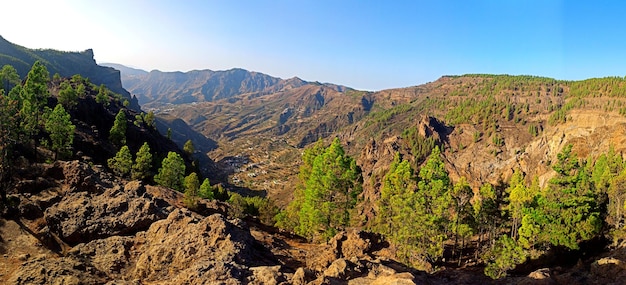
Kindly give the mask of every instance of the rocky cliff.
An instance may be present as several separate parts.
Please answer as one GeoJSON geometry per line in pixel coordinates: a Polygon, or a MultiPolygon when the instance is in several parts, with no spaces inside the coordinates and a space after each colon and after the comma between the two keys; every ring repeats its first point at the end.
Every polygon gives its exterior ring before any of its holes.
{"type": "Polygon", "coordinates": [[[94,58],[94,52],[90,49],[80,52],[67,52],[48,49],[29,49],[12,43],[0,36],[0,67],[7,64],[13,66],[17,71],[21,78],[25,78],[35,61],[40,61],[45,65],[51,76],[56,73],[63,77],[70,77],[77,74],[87,78],[93,83],[97,85],[103,84],[112,91],[121,95],[130,102],[130,108],[137,110],[140,109],[138,101],[127,90],[123,88],[121,78],[120,72],[114,68],[102,66],[97,64],[94,58]]]}

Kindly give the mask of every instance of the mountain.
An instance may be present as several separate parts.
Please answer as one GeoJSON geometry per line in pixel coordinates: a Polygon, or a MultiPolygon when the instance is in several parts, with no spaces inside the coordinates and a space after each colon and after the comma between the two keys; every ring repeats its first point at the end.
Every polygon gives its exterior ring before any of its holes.
{"type": "MultiPolygon", "coordinates": [[[[199,102],[212,102],[217,100],[230,98],[238,95],[261,96],[309,85],[320,85],[320,83],[312,83],[304,81],[296,77],[287,80],[274,77],[261,73],[248,71],[243,69],[234,69],[223,71],[201,70],[195,70],[187,72],[163,72],[154,70],[147,73],[116,64],[109,64],[110,66],[117,67],[122,71],[122,82],[125,88],[138,98],[141,105],[148,108],[154,108],[161,107],[167,104],[179,104],[199,102]]],[[[343,86],[328,84],[324,86],[340,91],[350,89],[343,86]]]]}
{"type": "MultiPolygon", "coordinates": [[[[148,143],[155,162],[151,168],[153,174],[159,166],[158,161],[171,152],[187,157],[173,142],[159,134],[154,126],[139,118],[141,114],[124,106],[111,95],[107,103],[97,102],[98,86],[85,83],[85,92],[69,110],[71,124],[75,126],[73,145],[64,160],[57,160],[44,142],[52,135],[47,127],[37,137],[41,143],[33,148],[29,139],[15,143],[14,150],[4,156],[13,159],[9,165],[3,160],[0,214],[0,248],[4,252],[0,264],[0,284],[141,284],[148,283],[173,284],[308,284],[348,283],[365,284],[394,282],[404,284],[447,284],[446,277],[430,276],[390,259],[382,249],[389,247],[378,235],[356,230],[338,233],[329,243],[315,244],[261,223],[259,219],[245,214],[244,204],[236,204],[234,198],[241,197],[231,193],[220,199],[232,201],[228,203],[219,200],[198,199],[192,210],[187,209],[187,195],[166,187],[150,185],[151,179],[129,180],[128,176],[112,170],[108,160],[116,155],[118,147],[109,142],[108,135],[118,113],[126,114],[124,119],[126,144],[134,154],[142,143],[148,143]]],[[[56,105],[60,96],[61,85],[79,85],[67,78],[48,82],[47,107],[56,105]]],[[[466,274],[468,279],[489,281],[485,276],[466,274]]],[[[19,112],[10,105],[0,104],[2,111],[19,112]]],[[[215,185],[216,194],[228,185],[215,185]]],[[[193,164],[186,159],[187,169],[193,169],[193,164]]]]}
{"type": "Polygon", "coordinates": [[[129,92],[123,88],[119,71],[113,68],[98,65],[94,59],[93,50],[89,49],[81,52],[67,52],[48,49],[29,49],[12,43],[0,36],[0,66],[11,65],[16,69],[21,78],[25,78],[28,72],[35,61],[40,61],[46,66],[51,76],[56,73],[63,77],[70,77],[77,74],[87,78],[93,83],[97,85],[104,84],[112,91],[121,95],[130,102],[130,107],[136,110],[140,110],[137,100],[131,96],[129,92]]]}
{"type": "Polygon", "coordinates": [[[142,76],[147,74],[148,72],[144,70],[128,67],[120,64],[112,63],[101,63],[98,65],[104,66],[111,67],[120,71],[122,78],[133,76],[142,76]]]}

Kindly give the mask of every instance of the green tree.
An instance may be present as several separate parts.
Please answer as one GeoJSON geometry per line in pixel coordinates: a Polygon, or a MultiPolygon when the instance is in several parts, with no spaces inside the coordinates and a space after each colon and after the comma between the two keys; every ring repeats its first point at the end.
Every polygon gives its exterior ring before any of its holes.
{"type": "Polygon", "coordinates": [[[109,90],[103,85],[105,84],[101,84],[98,89],[98,92],[95,98],[96,102],[105,106],[109,106],[110,100],[109,94],[109,90]]]}
{"type": "Polygon", "coordinates": [[[27,78],[22,89],[22,107],[20,112],[21,122],[21,126],[24,132],[28,136],[33,136],[39,133],[40,116],[41,112],[46,104],[49,97],[48,82],[49,84],[49,73],[44,65],[37,60],[33,65],[27,76],[27,78]]]}
{"type": "Polygon", "coordinates": [[[135,162],[132,167],[131,175],[132,179],[143,180],[147,179],[150,175],[150,170],[152,163],[152,156],[150,148],[147,142],[144,143],[136,154],[135,162]]]}
{"type": "Polygon", "coordinates": [[[147,125],[151,127],[155,127],[155,116],[153,111],[150,111],[145,115],[144,120],[147,125]]]}
{"type": "Polygon", "coordinates": [[[14,67],[10,65],[4,65],[0,71],[0,89],[2,89],[7,93],[15,86],[19,85],[21,82],[19,75],[14,67]]]}
{"type": "Polygon", "coordinates": [[[580,162],[571,151],[573,145],[568,145],[557,155],[558,161],[553,167],[557,175],[549,181],[549,189],[536,196],[533,207],[526,210],[519,232],[519,242],[526,247],[532,246],[536,243],[551,244],[555,246],[562,246],[572,249],[578,249],[579,242],[591,239],[599,233],[602,224],[599,208],[597,201],[598,196],[590,180],[590,174],[585,171],[580,162]]]}
{"type": "Polygon", "coordinates": [[[75,91],[77,95],[78,98],[85,98],[86,94],[86,92],[85,85],[82,83],[78,83],[76,86],[75,91]]]}
{"type": "Polygon", "coordinates": [[[418,244],[423,244],[421,256],[425,257],[429,261],[433,262],[442,256],[444,243],[447,236],[446,232],[451,220],[450,209],[452,205],[450,194],[451,182],[444,164],[439,147],[436,146],[419,172],[418,190],[415,197],[414,207],[415,211],[411,215],[419,216],[416,224],[420,226],[414,230],[419,232],[419,236],[416,239],[418,244]]]}
{"type": "Polygon", "coordinates": [[[450,193],[454,208],[454,226],[453,231],[455,235],[453,251],[454,255],[457,248],[459,235],[461,237],[464,245],[465,238],[472,234],[473,215],[470,201],[473,196],[473,191],[470,186],[465,177],[461,177],[457,183],[452,187],[452,191],[450,193]]]}
{"type": "Polygon", "coordinates": [[[183,181],[186,167],[183,159],[178,153],[174,152],[169,152],[167,157],[163,159],[161,167],[158,172],[158,173],[154,178],[155,182],[163,186],[179,191],[183,191],[183,181]]]}
{"type": "Polygon", "coordinates": [[[471,203],[474,211],[474,220],[476,221],[478,232],[479,244],[482,244],[484,232],[488,234],[487,240],[496,240],[498,225],[501,219],[500,203],[494,186],[489,183],[485,183],[480,188],[477,194],[471,203]]]}
{"type": "Polygon", "coordinates": [[[306,183],[309,179],[315,158],[323,153],[325,149],[324,144],[322,139],[320,139],[310,147],[305,149],[302,155],[302,163],[299,169],[298,178],[298,182],[294,190],[293,195],[294,196],[292,200],[283,211],[279,212],[275,219],[276,219],[276,226],[284,229],[295,230],[299,225],[299,215],[304,199],[304,192],[306,187],[306,183]]]}
{"type": "Polygon", "coordinates": [[[110,132],[109,138],[112,143],[117,146],[124,145],[126,142],[126,137],[127,121],[125,113],[121,108],[115,118],[115,120],[110,132]]]}
{"type": "Polygon", "coordinates": [[[525,251],[513,239],[506,235],[502,235],[497,241],[493,249],[487,252],[483,257],[487,264],[484,270],[484,274],[494,279],[498,279],[506,276],[507,271],[515,268],[519,264],[525,262],[527,255],[525,251]]]}
{"type": "Polygon", "coordinates": [[[203,182],[200,186],[198,195],[202,198],[205,199],[212,200],[214,199],[214,195],[212,186],[211,186],[208,178],[205,178],[203,182]]]}
{"type": "Polygon", "coordinates": [[[516,169],[511,177],[507,191],[509,195],[509,203],[506,209],[507,209],[511,217],[512,221],[511,232],[511,236],[513,239],[517,239],[518,230],[522,220],[523,216],[523,210],[529,203],[533,201],[534,196],[539,193],[533,193],[525,186],[524,179],[524,174],[518,169],[516,169]]]}
{"type": "Polygon", "coordinates": [[[13,163],[14,148],[18,143],[20,134],[19,125],[19,119],[18,115],[19,111],[18,100],[4,95],[4,90],[0,88],[0,196],[2,205],[6,205],[7,201],[6,196],[7,191],[11,188],[11,181],[13,178],[13,163]]]}
{"type": "Polygon", "coordinates": [[[60,84],[60,88],[58,98],[58,102],[64,106],[65,108],[69,110],[76,106],[78,99],[78,94],[74,88],[66,81],[65,81],[60,84]]]}
{"type": "Polygon", "coordinates": [[[357,196],[361,191],[361,172],[353,158],[346,155],[337,137],[326,150],[315,158],[310,176],[306,183],[303,202],[299,214],[300,225],[296,229],[296,233],[312,238],[321,233],[323,238],[331,238],[337,230],[345,228],[350,222],[350,211],[355,206],[357,196]]]}
{"type": "Polygon", "coordinates": [[[72,145],[74,137],[75,126],[72,124],[70,115],[65,110],[62,105],[58,104],[53,111],[47,116],[45,124],[45,130],[49,133],[52,144],[51,146],[55,153],[55,159],[60,154],[64,154],[72,145]]]}
{"type": "MultiPolygon", "coordinates": [[[[381,195],[380,199],[377,201],[378,211],[376,216],[375,227],[379,233],[387,236],[391,236],[395,233],[400,232],[399,228],[406,225],[406,223],[397,221],[397,217],[401,215],[404,211],[412,212],[412,209],[406,209],[412,205],[406,202],[412,200],[411,196],[415,191],[417,187],[417,183],[413,174],[413,170],[407,160],[401,160],[399,152],[395,154],[394,160],[391,164],[389,170],[382,180],[381,195]]],[[[397,243],[402,244],[404,241],[397,240],[397,243]]]]}
{"type": "Polygon", "coordinates": [[[191,140],[187,140],[183,147],[183,151],[191,158],[195,150],[193,143],[191,140]]]}
{"type": "Polygon", "coordinates": [[[406,160],[401,160],[398,152],[394,158],[389,170],[382,180],[381,197],[377,202],[378,208],[377,216],[374,229],[385,236],[396,249],[396,256],[401,260],[419,268],[421,261],[432,249],[433,244],[437,249],[434,251],[438,251],[439,243],[435,244],[431,243],[430,236],[424,234],[424,223],[430,216],[424,214],[424,205],[420,203],[420,195],[418,191],[417,181],[409,162],[406,160]]]}
{"type": "Polygon", "coordinates": [[[126,177],[130,174],[133,167],[132,154],[127,146],[122,146],[118,152],[116,153],[115,157],[108,159],[107,163],[110,168],[118,175],[122,177],[126,177]]]}
{"type": "Polygon", "coordinates": [[[185,176],[184,183],[185,190],[184,193],[184,203],[187,208],[192,209],[196,209],[198,204],[198,192],[200,185],[197,173],[193,172],[186,177],[185,176]]]}
{"type": "Polygon", "coordinates": [[[617,239],[624,236],[624,228],[626,216],[626,169],[620,173],[620,174],[613,178],[607,192],[608,196],[607,215],[606,219],[608,224],[613,227],[615,231],[614,234],[617,239]]]}

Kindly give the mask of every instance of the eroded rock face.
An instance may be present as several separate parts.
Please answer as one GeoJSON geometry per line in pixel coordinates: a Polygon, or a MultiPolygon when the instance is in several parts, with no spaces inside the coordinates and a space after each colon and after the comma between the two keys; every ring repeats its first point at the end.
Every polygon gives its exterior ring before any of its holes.
{"type": "Polygon", "coordinates": [[[79,191],[81,187],[75,188],[79,190],[69,192],[57,203],[46,209],[44,216],[51,232],[56,233],[65,243],[74,244],[117,235],[128,235],[147,229],[153,222],[165,218],[166,214],[162,208],[157,207],[155,199],[147,193],[145,187],[138,181],[128,182],[124,189],[119,185],[105,189],[101,192],[79,191]]]}
{"type": "Polygon", "coordinates": [[[200,217],[185,209],[176,209],[164,220],[155,222],[147,232],[137,235],[137,249],[139,253],[136,260],[136,265],[131,274],[132,277],[147,281],[154,280],[172,280],[172,284],[200,284],[210,282],[222,282],[226,284],[238,284],[249,274],[247,268],[241,265],[250,262],[253,239],[249,232],[242,229],[229,222],[221,214],[215,214],[205,218],[200,217]]]}
{"type": "Polygon", "coordinates": [[[100,284],[104,284],[107,280],[106,275],[93,266],[87,264],[76,258],[69,257],[57,258],[50,258],[50,256],[42,255],[25,262],[19,268],[8,280],[8,284],[100,284]]]}

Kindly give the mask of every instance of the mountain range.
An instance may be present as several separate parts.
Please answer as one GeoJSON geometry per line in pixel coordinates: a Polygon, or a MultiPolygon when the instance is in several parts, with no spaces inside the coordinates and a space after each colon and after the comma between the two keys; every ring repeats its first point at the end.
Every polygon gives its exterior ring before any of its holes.
{"type": "MultiPolygon", "coordinates": [[[[514,228],[523,222],[514,213],[512,201],[523,199],[524,217],[541,216],[539,205],[556,212],[560,202],[567,211],[584,202],[599,207],[575,208],[579,218],[601,208],[604,228],[591,239],[579,237],[580,249],[572,250],[545,242],[523,249],[529,254],[515,264],[498,264],[514,275],[494,284],[532,284],[541,278],[547,284],[601,283],[616,282],[625,275],[626,245],[618,238],[624,214],[606,209],[621,209],[622,200],[621,168],[626,145],[626,78],[615,77],[570,81],[534,76],[475,74],[446,76],[422,85],[369,92],[329,83],[310,82],[297,78],[284,79],[240,69],[222,71],[200,70],[184,72],[143,71],[117,64],[97,65],[90,50],[77,53],[28,49],[0,40],[0,64],[18,64],[21,77],[37,59],[68,83],[73,72],[88,77],[96,85],[108,83],[127,99],[136,98],[130,111],[119,102],[108,105],[96,102],[97,90],[91,84],[70,115],[77,128],[72,161],[46,162],[21,149],[10,195],[15,203],[11,219],[1,219],[0,232],[7,253],[1,267],[11,274],[0,275],[0,280],[17,284],[48,283],[74,275],[94,283],[141,280],[171,284],[224,280],[228,284],[254,283],[303,284],[382,284],[388,282],[445,284],[451,280],[467,284],[491,282],[482,273],[486,263],[500,262],[516,249],[484,230],[493,223],[497,233],[514,241],[514,228]],[[300,181],[311,145],[319,140],[325,146],[336,137],[361,172],[352,225],[358,231],[341,232],[318,245],[272,225],[271,204],[285,210],[310,180],[300,181]],[[439,171],[450,181],[450,208],[442,212],[456,218],[441,239],[443,258],[402,257],[398,244],[390,244],[391,236],[373,232],[383,207],[383,188],[394,181],[400,158],[406,161],[406,197],[423,190],[429,158],[435,146],[441,150],[439,171]],[[146,185],[115,174],[105,166],[117,149],[106,136],[118,111],[128,113],[128,145],[134,153],[145,140],[152,146],[159,161],[170,151],[185,155],[180,149],[188,139],[195,143],[194,157],[186,157],[187,169],[198,169],[219,189],[226,189],[225,203],[202,199],[195,212],[183,209],[186,196],[166,187],[146,185]],[[494,204],[485,222],[475,218],[487,197],[483,188],[492,186],[494,204]],[[141,123],[141,108],[156,113],[158,131],[141,123]],[[581,190],[587,191],[575,199],[547,203],[547,199],[581,190]],[[515,197],[518,185],[524,194],[537,191],[533,197],[515,197]],[[460,238],[460,222],[469,229],[460,238]],[[566,171],[561,167],[566,159],[572,159],[566,171]],[[462,210],[470,222],[459,221],[462,210]],[[570,189],[549,188],[574,184],[570,189]],[[563,154],[569,145],[572,157],[563,154]],[[606,239],[616,236],[613,245],[606,239]]],[[[61,81],[48,85],[54,104],[61,81]]],[[[44,145],[31,151],[46,154],[44,145]]],[[[403,196],[391,202],[413,201],[403,196]]]]}

